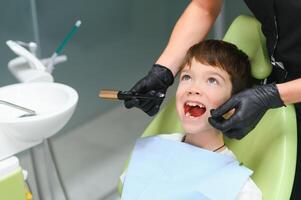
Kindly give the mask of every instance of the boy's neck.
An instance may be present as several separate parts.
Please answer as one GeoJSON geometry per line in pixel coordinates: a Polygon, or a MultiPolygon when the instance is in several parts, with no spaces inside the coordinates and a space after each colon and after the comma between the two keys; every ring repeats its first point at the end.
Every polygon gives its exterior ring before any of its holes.
{"type": "Polygon", "coordinates": [[[216,132],[214,133],[210,133],[192,134],[186,134],[184,142],[198,147],[212,151],[219,149],[215,152],[219,152],[224,150],[226,148],[222,148],[218,149],[219,147],[223,146],[224,142],[222,134],[216,132]]]}

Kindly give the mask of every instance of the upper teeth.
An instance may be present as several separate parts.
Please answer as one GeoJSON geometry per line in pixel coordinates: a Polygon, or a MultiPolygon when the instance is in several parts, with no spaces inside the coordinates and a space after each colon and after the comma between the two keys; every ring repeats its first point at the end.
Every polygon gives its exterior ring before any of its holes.
{"type": "Polygon", "coordinates": [[[204,105],[200,103],[190,102],[186,102],[187,105],[192,106],[198,106],[202,108],[202,107],[206,107],[204,105]]]}

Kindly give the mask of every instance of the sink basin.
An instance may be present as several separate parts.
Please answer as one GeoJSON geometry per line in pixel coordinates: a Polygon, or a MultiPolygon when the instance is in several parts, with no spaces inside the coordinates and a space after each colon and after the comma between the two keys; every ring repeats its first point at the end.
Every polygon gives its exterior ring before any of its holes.
{"type": "Polygon", "coordinates": [[[24,150],[42,142],[45,139],[50,137],[62,129],[72,116],[78,101],[78,93],[72,88],[63,84],[57,83],[40,82],[36,83],[23,83],[0,87],[0,99],[35,111],[37,115],[25,117],[19,117],[27,113],[24,111],[0,103],[0,159],[14,154],[24,150]]]}

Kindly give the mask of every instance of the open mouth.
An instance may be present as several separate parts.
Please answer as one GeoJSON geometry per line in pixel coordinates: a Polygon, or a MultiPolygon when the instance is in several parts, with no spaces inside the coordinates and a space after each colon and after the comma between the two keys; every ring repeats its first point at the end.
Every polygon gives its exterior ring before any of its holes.
{"type": "Polygon", "coordinates": [[[190,102],[186,102],[184,105],[184,112],[185,116],[191,116],[196,118],[201,116],[206,112],[206,108],[205,105],[201,104],[202,103],[190,102]]]}

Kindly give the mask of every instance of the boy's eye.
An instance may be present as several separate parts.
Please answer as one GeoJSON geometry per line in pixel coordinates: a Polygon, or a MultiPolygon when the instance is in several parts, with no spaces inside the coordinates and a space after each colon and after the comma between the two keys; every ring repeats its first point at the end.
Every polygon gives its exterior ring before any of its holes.
{"type": "Polygon", "coordinates": [[[181,80],[190,80],[191,78],[189,75],[185,74],[183,76],[182,74],[181,80]]]}
{"type": "Polygon", "coordinates": [[[218,80],[212,77],[211,77],[209,78],[208,79],[208,83],[213,84],[219,84],[218,80]]]}

